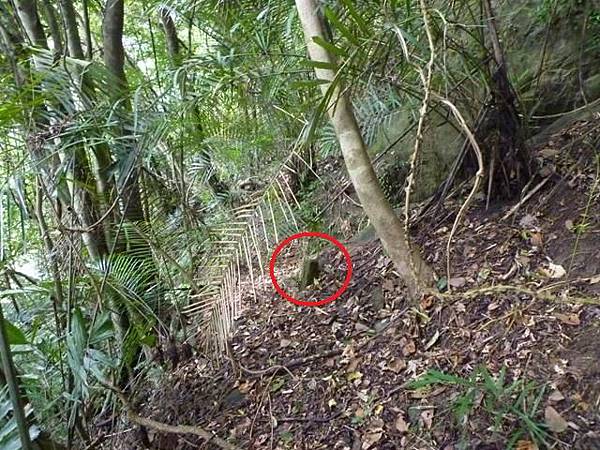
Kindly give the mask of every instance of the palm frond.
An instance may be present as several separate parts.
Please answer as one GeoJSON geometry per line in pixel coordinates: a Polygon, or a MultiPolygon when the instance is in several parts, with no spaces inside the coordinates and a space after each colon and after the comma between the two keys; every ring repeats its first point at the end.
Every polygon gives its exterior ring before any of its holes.
{"type": "Polygon", "coordinates": [[[268,283],[265,264],[274,247],[287,236],[302,229],[303,223],[298,213],[299,205],[289,179],[293,175],[289,167],[297,166],[310,167],[294,149],[270,180],[264,189],[249,202],[232,210],[231,216],[225,221],[210,228],[211,240],[204,259],[200,263],[197,284],[203,286],[200,292],[194,293],[190,298],[190,302],[183,310],[184,314],[197,318],[200,333],[204,338],[204,345],[218,354],[224,347],[233,330],[234,321],[243,310],[244,300],[250,296],[256,296],[256,290],[268,283]],[[246,272],[250,281],[249,286],[251,293],[246,292],[240,283],[246,272]]]}

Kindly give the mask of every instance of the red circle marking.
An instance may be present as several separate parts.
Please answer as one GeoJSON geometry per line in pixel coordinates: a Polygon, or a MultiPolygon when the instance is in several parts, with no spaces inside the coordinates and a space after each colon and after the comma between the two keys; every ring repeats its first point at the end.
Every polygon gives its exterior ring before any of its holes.
{"type": "Polygon", "coordinates": [[[352,274],[352,264],[350,255],[346,247],[333,237],[325,233],[315,232],[301,232],[284,239],[275,249],[270,260],[270,274],[271,280],[277,292],[285,299],[299,306],[321,306],[334,301],[348,288],[352,274]],[[304,237],[316,237],[324,239],[330,242],[338,248],[345,257],[347,268],[346,276],[342,285],[336,292],[322,300],[316,301],[305,301],[294,298],[281,288],[276,279],[274,270],[277,257],[285,247],[293,241],[304,237]]]}

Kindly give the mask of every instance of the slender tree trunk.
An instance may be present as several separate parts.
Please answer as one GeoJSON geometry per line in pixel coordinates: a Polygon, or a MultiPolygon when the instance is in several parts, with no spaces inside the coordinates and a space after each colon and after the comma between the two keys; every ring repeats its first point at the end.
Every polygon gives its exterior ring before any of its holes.
{"type": "Polygon", "coordinates": [[[22,69],[19,65],[16,50],[21,43],[19,37],[9,30],[14,30],[17,25],[12,19],[12,17],[0,4],[0,48],[9,62],[15,81],[15,85],[20,88],[25,83],[25,76],[23,73],[22,69]],[[4,23],[5,19],[7,23],[4,23]]]}
{"type": "MultiPolygon", "coordinates": [[[[78,145],[74,147],[72,158],[73,162],[73,179],[72,194],[75,198],[75,210],[83,227],[88,227],[96,221],[97,215],[97,209],[92,196],[89,191],[93,183],[84,147],[78,145]],[[84,185],[82,189],[78,184],[84,185]]],[[[30,40],[37,46],[48,49],[46,38],[39,17],[35,0],[14,0],[17,13],[30,40]]],[[[88,232],[84,232],[82,236],[88,252],[92,258],[98,258],[103,252],[104,237],[100,227],[96,227],[88,232]]],[[[69,49],[71,52],[71,45],[75,44],[75,40],[70,37],[78,37],[75,25],[75,32],[66,30],[69,38],[69,49]]],[[[32,149],[31,153],[39,161],[39,155],[34,155],[35,151],[32,149]]],[[[68,3],[64,0],[61,0],[61,3],[68,3]]]]}
{"type": "Polygon", "coordinates": [[[512,198],[520,194],[521,189],[529,180],[531,175],[530,158],[524,139],[517,98],[508,76],[508,69],[502,46],[499,37],[495,14],[490,0],[482,0],[489,37],[492,46],[493,60],[492,78],[490,84],[492,98],[491,107],[485,119],[485,125],[479,134],[486,150],[486,164],[489,168],[488,175],[488,199],[493,198],[512,198]]]}
{"type": "MultiPolygon", "coordinates": [[[[49,263],[50,269],[52,273],[55,297],[55,305],[59,315],[64,313],[65,302],[63,293],[62,280],[58,263],[56,259],[56,255],[54,243],[50,236],[43,212],[43,186],[41,178],[38,175],[36,182],[36,196],[35,209],[34,213],[37,220],[39,229],[45,248],[49,263]]],[[[64,329],[64,323],[60,323],[62,324],[64,329]]]]}
{"type": "MultiPolygon", "coordinates": [[[[104,14],[103,25],[104,62],[118,87],[114,91],[112,100],[123,105],[125,111],[131,110],[128,92],[128,84],[124,68],[123,28],[124,20],[124,0],[107,0],[104,14]]],[[[131,167],[126,169],[130,172],[125,174],[125,181],[122,187],[123,197],[123,215],[125,219],[135,222],[143,221],[144,217],[139,180],[139,169],[135,160],[131,167]]],[[[134,146],[132,142],[132,152],[134,146]]]]}
{"type": "MultiPolygon", "coordinates": [[[[110,150],[105,143],[99,143],[93,146],[93,151],[96,162],[97,169],[95,175],[95,180],[97,192],[102,200],[103,207],[108,207],[112,202],[111,188],[112,184],[108,171],[112,163],[112,159],[110,154],[110,150]]],[[[84,60],[86,56],[83,51],[78,26],[76,12],[72,0],[60,0],[60,5],[67,37],[69,54],[73,58],[84,60]]],[[[85,100],[93,103],[96,99],[95,86],[91,79],[84,73],[80,74],[84,93],[86,97],[85,100]]],[[[104,240],[107,246],[112,241],[108,227],[102,226],[98,227],[104,231],[98,235],[104,234],[104,240]]],[[[88,176],[86,171],[81,171],[81,175],[87,177],[91,183],[93,178],[88,176]]],[[[83,153],[82,157],[87,156],[83,153]]],[[[87,45],[91,45],[90,41],[87,45]]]]}
{"type": "Polygon", "coordinates": [[[71,57],[79,59],[84,59],[84,55],[79,34],[75,10],[71,0],[59,0],[61,10],[65,29],[69,54],[71,57]]]}
{"type": "MultiPolygon", "coordinates": [[[[386,199],[377,179],[349,99],[338,81],[332,86],[336,73],[332,68],[315,68],[317,78],[329,82],[321,85],[324,97],[330,99],[327,109],[336,132],[350,178],[355,188],[361,203],[384,247],[390,256],[413,298],[418,295],[421,287],[430,285],[432,281],[431,271],[416,251],[412,256],[415,267],[411,267],[411,257],[406,236],[401,222],[386,199]]],[[[333,56],[324,48],[315,43],[313,38],[318,37],[327,40],[323,24],[318,14],[318,8],[315,0],[295,0],[304,32],[310,58],[316,62],[321,62],[333,67],[335,63],[333,56]]]]}
{"type": "MultiPolygon", "coordinates": [[[[171,60],[171,63],[174,68],[179,68],[183,60],[183,56],[181,53],[181,47],[175,24],[168,8],[164,7],[160,9],[159,13],[165,36],[167,47],[167,51],[171,60]]],[[[206,148],[201,147],[201,156],[210,174],[207,181],[210,187],[216,195],[227,195],[229,192],[229,187],[219,176],[214,168],[212,156],[206,148]]],[[[197,108],[193,107],[190,119],[195,132],[199,135],[201,142],[204,138],[204,134],[200,120],[200,115],[197,108]]],[[[186,95],[186,88],[187,78],[185,75],[180,81],[179,89],[183,100],[186,95]]]]}
{"type": "Polygon", "coordinates": [[[91,30],[89,18],[89,9],[87,0],[82,0],[82,10],[84,26],[85,38],[86,51],[85,55],[87,60],[91,61],[93,56],[93,47],[91,34],[91,30]]]}
{"type": "MultiPolygon", "coordinates": [[[[124,68],[123,26],[124,22],[124,0],[107,0],[105,8],[102,27],[104,52],[104,62],[116,85],[111,98],[112,102],[120,105],[121,112],[126,116],[131,110],[131,104],[129,99],[128,84],[124,68]]],[[[158,276],[151,249],[143,235],[145,218],[142,200],[142,193],[139,181],[139,170],[137,160],[133,160],[130,166],[124,169],[123,177],[124,181],[121,187],[123,206],[123,218],[131,223],[142,226],[141,230],[137,227],[132,230],[131,238],[127,240],[129,254],[143,263],[150,265],[153,273],[153,278],[149,284],[153,284],[158,280],[158,276]]],[[[127,311],[114,308],[118,313],[113,314],[113,322],[117,328],[127,332],[131,322],[135,320],[134,315],[130,316],[127,311]]],[[[119,378],[120,385],[124,386],[127,380],[127,371],[131,372],[131,365],[127,364],[119,378]]],[[[137,356],[141,351],[141,344],[135,343],[136,348],[130,351],[137,356]]],[[[133,139],[128,139],[131,151],[135,151],[136,144],[133,139]]],[[[123,251],[127,249],[117,241],[117,251],[123,251]]],[[[123,128],[120,129],[122,137],[126,137],[123,128]]],[[[121,336],[123,343],[125,336],[121,336]]]]}
{"type": "Polygon", "coordinates": [[[53,5],[51,4],[49,0],[42,0],[42,5],[50,31],[52,37],[54,57],[56,59],[60,58],[63,54],[62,36],[61,32],[53,5]]]}
{"type": "Polygon", "coordinates": [[[159,11],[159,13],[165,35],[168,53],[175,68],[178,68],[181,64],[180,43],[178,38],[175,24],[167,7],[162,7],[159,11]]]}

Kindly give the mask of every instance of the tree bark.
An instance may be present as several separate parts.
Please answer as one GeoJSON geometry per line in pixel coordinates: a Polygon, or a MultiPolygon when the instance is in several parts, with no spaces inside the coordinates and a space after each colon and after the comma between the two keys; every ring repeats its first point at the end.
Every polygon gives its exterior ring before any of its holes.
{"type": "Polygon", "coordinates": [[[531,163],[528,149],[525,143],[519,111],[517,97],[508,76],[508,70],[504,53],[500,40],[494,11],[490,0],[482,0],[488,32],[492,47],[493,59],[496,67],[492,71],[490,85],[492,101],[483,126],[479,134],[486,150],[486,164],[489,168],[488,179],[488,203],[490,198],[503,199],[515,198],[521,192],[521,188],[528,182],[531,176],[531,163]]]}
{"type": "Polygon", "coordinates": [[[12,70],[15,83],[18,88],[22,87],[25,82],[25,76],[22,69],[19,65],[16,50],[22,42],[19,36],[15,35],[11,30],[16,29],[17,23],[12,20],[12,15],[0,4],[0,50],[2,50],[10,65],[12,70]]]}
{"type": "Polygon", "coordinates": [[[163,6],[159,11],[159,13],[165,35],[168,53],[174,67],[177,68],[181,65],[180,45],[175,24],[171,16],[169,9],[163,6]]]}
{"type": "Polygon", "coordinates": [[[84,55],[79,34],[75,10],[71,0],[60,0],[59,3],[63,18],[67,41],[67,44],[70,56],[77,59],[84,59],[84,55]]]}
{"type": "Polygon", "coordinates": [[[91,30],[89,18],[89,9],[87,0],[82,0],[82,10],[84,26],[86,51],[85,55],[87,60],[91,61],[93,56],[93,47],[91,34],[91,30]]]}
{"type": "Polygon", "coordinates": [[[422,286],[429,286],[433,280],[431,271],[417,252],[411,255],[405,233],[401,222],[386,199],[376,176],[350,102],[338,80],[333,84],[336,74],[334,69],[335,61],[326,49],[314,42],[313,38],[318,37],[327,40],[323,24],[318,14],[318,8],[315,0],[296,0],[296,4],[303,29],[310,57],[313,61],[325,63],[332,68],[314,68],[317,78],[329,82],[321,85],[323,96],[328,99],[327,110],[337,135],[349,175],[362,205],[384,247],[388,253],[413,298],[417,297],[422,286]],[[411,268],[411,256],[415,266],[411,268]]]}
{"type": "MultiPolygon", "coordinates": [[[[104,62],[117,85],[112,97],[112,102],[120,102],[126,112],[131,110],[128,92],[128,84],[124,68],[123,26],[124,22],[124,0],[107,0],[103,21],[104,62]]],[[[122,187],[123,201],[123,215],[125,219],[135,222],[144,220],[143,206],[141,200],[141,192],[139,184],[139,170],[135,161],[132,166],[127,169],[129,173],[125,174],[125,181],[122,187]]]]}
{"type": "MultiPolygon", "coordinates": [[[[72,157],[73,161],[73,175],[72,192],[75,202],[75,210],[83,227],[87,227],[94,223],[97,216],[97,209],[89,189],[92,180],[85,150],[81,145],[75,145],[73,149],[72,157]]],[[[45,35],[39,17],[35,0],[15,0],[15,6],[17,14],[31,41],[37,46],[47,49],[48,47],[45,35]]],[[[96,258],[103,253],[104,238],[99,226],[92,230],[82,233],[84,243],[91,257],[96,258]]],[[[42,160],[35,149],[31,148],[30,152],[35,160],[42,160]]],[[[61,0],[61,6],[66,2],[61,0]]],[[[71,52],[71,42],[68,48],[71,52]]],[[[60,104],[55,108],[60,109],[60,104]]]]}
{"type": "MultiPolygon", "coordinates": [[[[99,143],[93,146],[93,151],[96,162],[97,168],[95,175],[98,193],[103,201],[103,206],[106,207],[112,203],[111,192],[112,183],[107,171],[112,163],[109,147],[104,143],[99,143]]],[[[83,51],[78,26],[76,12],[72,0],[60,0],[60,5],[67,37],[69,54],[73,58],[84,60],[86,56],[83,51]]],[[[93,102],[96,96],[94,82],[84,73],[80,74],[81,81],[86,100],[93,102]]],[[[107,228],[103,226],[106,244],[111,241],[111,236],[107,228]]],[[[87,42],[88,48],[92,42],[87,42]]],[[[85,27],[90,27],[88,22],[85,27]]],[[[81,173],[88,178],[85,173],[81,173]]]]}
{"type": "Polygon", "coordinates": [[[24,27],[28,37],[32,44],[35,46],[47,49],[48,47],[45,33],[40,20],[35,0],[14,0],[14,4],[18,15],[24,27]]]}
{"type": "Polygon", "coordinates": [[[124,19],[124,0],[107,0],[105,10],[102,26],[104,53],[104,62],[107,68],[114,78],[118,88],[114,92],[114,98],[124,100],[127,98],[126,92],[127,88],[127,81],[124,69],[124,48],[122,43],[124,19]]]}
{"type": "Polygon", "coordinates": [[[49,0],[42,0],[42,4],[44,12],[50,31],[52,37],[54,57],[56,59],[60,58],[63,54],[62,36],[61,32],[53,5],[51,4],[49,0]]]}

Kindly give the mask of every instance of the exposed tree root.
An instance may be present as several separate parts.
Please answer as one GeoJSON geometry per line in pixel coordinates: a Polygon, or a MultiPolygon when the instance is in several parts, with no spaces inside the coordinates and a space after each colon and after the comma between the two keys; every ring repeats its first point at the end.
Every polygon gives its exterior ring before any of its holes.
{"type": "Polygon", "coordinates": [[[464,292],[435,294],[434,295],[444,298],[453,299],[459,299],[472,298],[483,295],[487,295],[497,293],[513,292],[525,294],[538,299],[560,303],[582,304],[595,305],[600,305],[600,299],[591,297],[573,296],[568,296],[564,299],[552,294],[548,292],[548,288],[532,289],[523,286],[513,285],[498,285],[473,289],[468,290],[464,292]]]}

